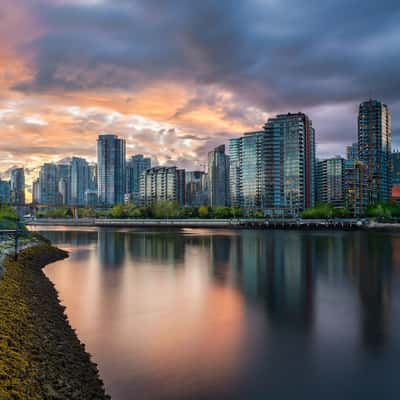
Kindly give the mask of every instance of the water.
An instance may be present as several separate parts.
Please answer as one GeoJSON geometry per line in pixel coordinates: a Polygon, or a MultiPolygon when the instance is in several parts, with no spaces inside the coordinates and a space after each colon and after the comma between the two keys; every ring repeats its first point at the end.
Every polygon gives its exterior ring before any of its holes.
{"type": "Polygon", "coordinates": [[[115,400],[230,399],[399,399],[400,331],[400,233],[348,232],[244,231],[214,230],[70,230],[66,228],[39,228],[55,244],[71,251],[70,258],[48,266],[45,271],[59,291],[72,325],[97,363],[108,391],[115,400]]]}

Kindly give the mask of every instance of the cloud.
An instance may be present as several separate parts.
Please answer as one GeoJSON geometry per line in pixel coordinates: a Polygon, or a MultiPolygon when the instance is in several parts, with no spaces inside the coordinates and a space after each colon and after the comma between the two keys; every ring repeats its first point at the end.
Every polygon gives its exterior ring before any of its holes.
{"type": "Polygon", "coordinates": [[[30,152],[41,161],[48,157],[46,149],[57,149],[59,155],[69,155],[79,147],[89,157],[95,157],[95,136],[105,130],[128,138],[128,151],[145,153],[162,162],[181,162],[186,165],[205,158],[207,150],[246,130],[259,129],[268,117],[277,113],[303,111],[310,115],[317,132],[318,149],[321,157],[344,152],[345,145],[355,140],[357,107],[359,102],[369,97],[382,98],[393,112],[394,141],[397,146],[400,126],[400,25],[400,4],[393,0],[360,2],[356,0],[310,0],[301,6],[294,0],[231,0],[191,2],[180,0],[41,0],[35,1],[21,0],[17,10],[5,19],[4,42],[11,43],[3,53],[8,65],[12,66],[0,81],[0,109],[10,109],[6,104],[10,99],[17,101],[16,112],[0,117],[0,123],[5,139],[11,141],[19,131],[19,144],[29,150],[18,150],[17,146],[0,144],[0,150],[21,161],[30,152]],[[14,36],[9,33],[15,24],[23,26],[22,33],[14,36]],[[32,116],[48,125],[25,123],[32,116]]]}

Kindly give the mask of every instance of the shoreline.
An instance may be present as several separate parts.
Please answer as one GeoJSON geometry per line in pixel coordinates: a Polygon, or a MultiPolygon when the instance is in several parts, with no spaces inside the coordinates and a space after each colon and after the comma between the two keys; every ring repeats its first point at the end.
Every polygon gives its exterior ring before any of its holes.
{"type": "Polygon", "coordinates": [[[80,219],[39,219],[27,222],[27,225],[36,227],[45,226],[87,227],[97,227],[138,228],[142,227],[163,228],[220,228],[243,229],[266,229],[311,230],[320,230],[324,229],[337,230],[377,230],[381,229],[386,230],[390,229],[395,230],[400,229],[400,223],[388,223],[357,219],[343,219],[329,220],[315,219],[311,220],[297,219],[284,220],[242,219],[88,219],[82,218],[80,219]]]}
{"type": "Polygon", "coordinates": [[[63,400],[72,399],[111,399],[106,393],[97,366],[86,351],[69,322],[65,312],[65,308],[60,302],[56,288],[43,272],[44,266],[68,257],[68,253],[43,242],[18,252],[17,262],[7,255],[4,260],[4,272],[0,280],[0,399],[17,398],[35,400],[50,398],[63,400]]]}

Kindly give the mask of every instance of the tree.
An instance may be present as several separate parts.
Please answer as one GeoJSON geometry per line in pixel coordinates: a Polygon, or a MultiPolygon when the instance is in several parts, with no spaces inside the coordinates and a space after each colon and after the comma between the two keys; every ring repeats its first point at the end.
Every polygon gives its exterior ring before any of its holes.
{"type": "Polygon", "coordinates": [[[110,216],[113,218],[119,219],[124,218],[126,217],[126,213],[123,205],[121,204],[117,204],[112,208],[110,212],[110,216]]]}
{"type": "Polygon", "coordinates": [[[206,205],[201,205],[198,210],[198,214],[200,218],[208,218],[210,213],[210,210],[208,206],[206,205]]]}

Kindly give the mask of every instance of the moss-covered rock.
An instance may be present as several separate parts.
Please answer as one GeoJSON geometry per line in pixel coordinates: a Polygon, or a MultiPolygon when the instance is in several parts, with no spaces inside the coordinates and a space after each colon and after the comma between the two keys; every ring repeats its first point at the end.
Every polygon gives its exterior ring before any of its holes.
{"type": "Polygon", "coordinates": [[[17,399],[25,400],[54,399],[109,399],[104,390],[103,384],[98,374],[97,366],[93,363],[71,327],[64,312],[64,308],[60,303],[54,286],[43,273],[42,268],[49,263],[67,257],[67,253],[48,244],[42,244],[23,251],[19,254],[18,261],[8,258],[4,262],[5,272],[0,282],[0,400],[17,399]]]}

